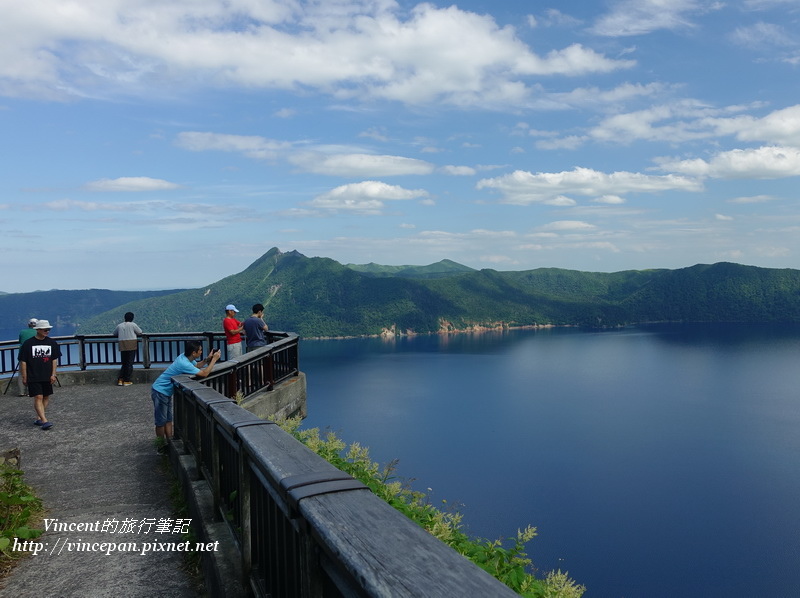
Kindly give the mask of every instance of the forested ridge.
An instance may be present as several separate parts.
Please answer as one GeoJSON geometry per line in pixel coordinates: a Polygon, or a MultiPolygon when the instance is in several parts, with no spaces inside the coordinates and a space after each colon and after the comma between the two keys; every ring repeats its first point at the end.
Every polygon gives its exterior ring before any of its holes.
{"type": "MultiPolygon", "coordinates": [[[[70,314],[83,333],[110,333],[126,311],[134,311],[140,327],[151,332],[208,331],[220,329],[226,303],[234,303],[241,309],[240,318],[248,316],[254,302],[266,305],[266,319],[272,329],[294,331],[305,337],[348,336],[421,333],[482,328],[557,325],[604,327],[650,322],[751,322],[800,321],[800,270],[772,269],[728,263],[694,266],[673,270],[659,269],[598,273],[549,268],[520,271],[474,270],[446,259],[428,266],[343,265],[329,258],[309,258],[295,251],[283,253],[274,247],[243,271],[201,288],[134,297],[118,294],[119,303],[104,310],[96,298],[75,299],[83,294],[123,293],[111,291],[48,291],[49,307],[57,308],[59,292],[73,305],[70,314]],[[92,309],[78,314],[80,304],[92,309]]],[[[21,294],[0,295],[0,309],[7,314],[3,301],[19,301],[21,294]]],[[[36,314],[53,313],[43,304],[36,314]]],[[[19,310],[13,326],[19,326],[19,310]]]]}

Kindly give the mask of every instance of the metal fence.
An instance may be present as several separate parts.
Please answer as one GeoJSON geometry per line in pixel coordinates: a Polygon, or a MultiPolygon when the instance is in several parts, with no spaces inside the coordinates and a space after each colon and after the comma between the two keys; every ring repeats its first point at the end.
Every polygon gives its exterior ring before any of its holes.
{"type": "MultiPolygon", "coordinates": [[[[184,352],[184,345],[186,340],[197,340],[202,343],[206,354],[213,348],[220,349],[226,361],[218,365],[205,382],[225,397],[233,397],[239,390],[246,396],[263,389],[272,390],[277,383],[297,374],[299,370],[298,336],[294,333],[269,331],[267,338],[268,345],[243,355],[238,360],[228,360],[227,345],[224,334],[217,332],[147,333],[140,336],[136,362],[146,369],[168,365],[184,352]]],[[[116,336],[107,335],[81,335],[52,337],[60,346],[62,354],[59,360],[59,370],[85,370],[95,368],[107,369],[122,364],[116,336]]],[[[0,345],[0,378],[17,375],[20,344],[16,341],[2,341],[0,345]]]]}

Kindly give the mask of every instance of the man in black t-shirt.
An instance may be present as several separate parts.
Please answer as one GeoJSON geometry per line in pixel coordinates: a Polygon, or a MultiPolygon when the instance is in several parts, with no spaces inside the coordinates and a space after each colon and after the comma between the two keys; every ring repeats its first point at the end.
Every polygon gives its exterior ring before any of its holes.
{"type": "Polygon", "coordinates": [[[19,355],[21,376],[23,381],[28,387],[29,395],[34,398],[34,407],[37,417],[35,424],[45,430],[50,429],[53,424],[46,419],[46,409],[53,391],[53,384],[56,380],[56,371],[61,352],[57,343],[48,337],[50,331],[52,327],[47,320],[38,320],[36,327],[36,335],[24,342],[20,349],[19,355]]]}

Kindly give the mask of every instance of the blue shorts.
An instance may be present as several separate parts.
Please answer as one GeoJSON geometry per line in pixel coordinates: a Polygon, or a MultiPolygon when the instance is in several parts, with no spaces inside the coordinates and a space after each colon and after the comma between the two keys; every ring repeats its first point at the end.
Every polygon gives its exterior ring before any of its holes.
{"type": "Polygon", "coordinates": [[[165,424],[173,421],[172,402],[172,396],[165,395],[154,389],[151,389],[151,395],[154,405],[154,418],[156,427],[163,427],[165,424]]]}

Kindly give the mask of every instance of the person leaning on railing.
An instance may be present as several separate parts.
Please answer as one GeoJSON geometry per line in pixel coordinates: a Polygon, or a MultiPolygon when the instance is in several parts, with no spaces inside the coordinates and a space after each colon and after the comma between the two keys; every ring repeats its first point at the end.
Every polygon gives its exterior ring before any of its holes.
{"type": "Polygon", "coordinates": [[[118,338],[119,350],[122,364],[118,375],[117,386],[127,386],[132,385],[132,380],[133,366],[138,346],[138,336],[143,333],[140,327],[133,322],[135,316],[131,311],[124,314],[124,322],[117,325],[113,334],[118,338]]]}
{"type": "Polygon", "coordinates": [[[154,404],[155,433],[161,444],[159,448],[159,453],[165,453],[173,435],[172,396],[174,392],[172,377],[180,375],[190,375],[200,377],[208,376],[221,355],[219,349],[213,349],[206,359],[200,360],[203,350],[202,343],[195,340],[186,340],[184,353],[176,358],[174,362],[156,379],[152,386],[151,394],[154,404]]]}
{"type": "Polygon", "coordinates": [[[258,303],[252,306],[252,315],[244,321],[243,325],[246,338],[246,347],[248,352],[267,345],[266,334],[268,330],[268,326],[263,319],[265,307],[262,304],[258,303]]]}

